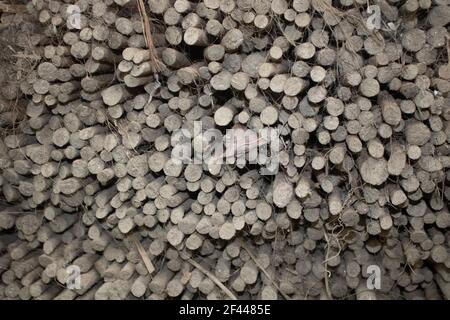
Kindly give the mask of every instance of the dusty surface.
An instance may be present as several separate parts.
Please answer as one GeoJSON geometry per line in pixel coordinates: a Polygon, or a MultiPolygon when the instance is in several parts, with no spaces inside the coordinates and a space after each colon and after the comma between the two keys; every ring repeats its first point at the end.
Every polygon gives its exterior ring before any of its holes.
{"type": "Polygon", "coordinates": [[[366,1],[356,6],[344,0],[331,4],[324,0],[264,1],[142,1],[140,12],[134,0],[82,0],[78,1],[22,0],[7,8],[13,1],[0,1],[0,299],[450,299],[450,212],[450,147],[450,71],[448,52],[449,3],[445,1],[381,1],[381,30],[367,30],[366,1]],[[261,158],[254,163],[219,163],[216,157],[202,163],[179,163],[175,161],[180,129],[189,132],[196,145],[208,138],[193,131],[196,119],[206,128],[223,134],[232,127],[250,139],[235,145],[238,155],[247,154],[265,142],[253,133],[262,128],[278,129],[279,163],[276,175],[266,175],[260,170],[267,166],[261,158]],[[67,5],[76,4],[80,10],[80,28],[73,27],[67,5]]]}

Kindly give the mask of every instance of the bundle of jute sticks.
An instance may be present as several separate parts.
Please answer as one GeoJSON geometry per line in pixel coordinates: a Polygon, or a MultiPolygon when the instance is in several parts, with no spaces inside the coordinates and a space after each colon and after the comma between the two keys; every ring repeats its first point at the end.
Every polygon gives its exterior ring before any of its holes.
{"type": "Polygon", "coordinates": [[[450,298],[450,170],[450,76],[448,31],[450,7],[446,1],[414,0],[382,0],[367,4],[367,0],[197,0],[62,0],[31,0],[27,8],[44,30],[35,51],[41,58],[26,80],[16,86],[28,103],[19,123],[4,109],[0,109],[0,125],[8,129],[0,142],[0,298],[19,299],[437,299],[450,298]],[[231,138],[231,148],[207,158],[203,155],[231,138]],[[277,134],[266,139],[260,134],[270,129],[277,134]],[[277,168],[267,171],[269,161],[277,168]]]}

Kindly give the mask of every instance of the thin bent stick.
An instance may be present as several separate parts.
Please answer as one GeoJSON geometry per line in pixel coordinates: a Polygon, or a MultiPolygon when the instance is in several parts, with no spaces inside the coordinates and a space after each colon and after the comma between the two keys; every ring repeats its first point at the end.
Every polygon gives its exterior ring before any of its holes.
{"type": "Polygon", "coordinates": [[[143,2],[143,0],[137,0],[137,4],[143,27],[144,36],[146,44],[148,48],[150,56],[150,60],[152,63],[152,67],[154,71],[154,72],[158,72],[162,71],[161,64],[156,54],[152,35],[150,27],[150,24],[148,16],[145,10],[145,6],[143,2]]]}
{"type": "Polygon", "coordinates": [[[324,279],[326,292],[329,299],[333,299],[332,296],[329,285],[328,276],[329,278],[330,271],[328,271],[328,260],[329,256],[330,242],[327,234],[325,230],[324,233],[324,235],[327,242],[326,258],[324,262],[325,266],[324,265],[325,277],[324,279]]]}
{"type": "Polygon", "coordinates": [[[186,261],[193,265],[194,267],[198,269],[213,281],[218,287],[222,289],[225,294],[231,299],[234,300],[238,300],[236,296],[228,288],[223,285],[223,283],[218,280],[213,274],[202,267],[202,266],[192,259],[188,258],[186,261]]]}
{"type": "Polygon", "coordinates": [[[147,254],[139,241],[135,239],[134,241],[137,248],[139,254],[150,276],[153,272],[154,272],[155,268],[153,264],[149,258],[147,254]]]}
{"type": "Polygon", "coordinates": [[[281,291],[279,287],[268,273],[260,264],[251,252],[243,242],[241,242],[241,246],[245,249],[251,258],[268,279],[272,282],[273,286],[277,289],[284,298],[286,300],[291,300],[291,298],[287,295],[281,291]]]}

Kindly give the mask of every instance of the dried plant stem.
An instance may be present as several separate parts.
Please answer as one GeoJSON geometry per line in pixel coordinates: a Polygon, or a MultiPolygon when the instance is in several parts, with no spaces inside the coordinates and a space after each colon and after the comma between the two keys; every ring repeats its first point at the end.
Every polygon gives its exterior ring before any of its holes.
{"type": "Polygon", "coordinates": [[[238,300],[231,290],[230,290],[219,281],[213,274],[202,267],[202,266],[192,259],[188,258],[190,259],[185,260],[188,262],[203,273],[220,288],[221,288],[226,295],[232,300],[238,300]]]}
{"type": "Polygon", "coordinates": [[[137,4],[143,27],[144,35],[147,46],[150,53],[150,60],[152,64],[153,71],[157,73],[158,72],[162,71],[162,65],[157,55],[153,40],[150,24],[149,18],[145,10],[145,6],[143,0],[137,0],[137,4]]]}

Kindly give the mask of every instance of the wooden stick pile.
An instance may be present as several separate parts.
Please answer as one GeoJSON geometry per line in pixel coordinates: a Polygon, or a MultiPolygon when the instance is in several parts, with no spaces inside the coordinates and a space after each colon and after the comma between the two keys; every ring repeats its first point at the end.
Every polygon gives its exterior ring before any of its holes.
{"type": "MultiPolygon", "coordinates": [[[[33,0],[27,5],[44,29],[36,50],[42,57],[36,67],[18,87],[28,101],[23,121],[0,140],[0,265],[0,299],[171,299],[450,299],[450,170],[450,66],[448,57],[450,6],[438,2],[411,0],[404,2],[381,0],[376,3],[381,10],[381,29],[367,28],[367,1],[288,0],[200,0],[145,0],[146,19],[135,0],[33,0]],[[279,171],[274,175],[263,175],[264,159],[255,163],[179,162],[174,153],[183,141],[180,131],[189,132],[194,143],[206,138],[194,132],[194,121],[201,121],[203,129],[215,129],[225,134],[227,129],[277,129],[279,171]],[[373,268],[378,269],[381,287],[373,289],[374,277],[373,268]],[[67,13],[69,5],[76,5],[79,13],[67,13]],[[143,30],[151,30],[151,43],[143,30]]],[[[6,130],[12,122],[0,122],[6,130]]]]}

